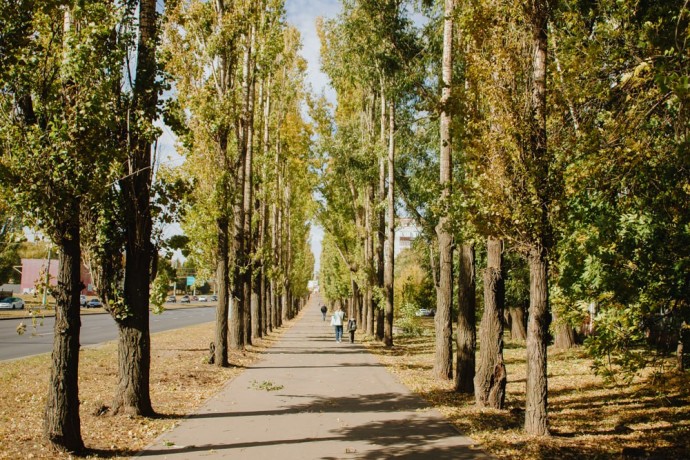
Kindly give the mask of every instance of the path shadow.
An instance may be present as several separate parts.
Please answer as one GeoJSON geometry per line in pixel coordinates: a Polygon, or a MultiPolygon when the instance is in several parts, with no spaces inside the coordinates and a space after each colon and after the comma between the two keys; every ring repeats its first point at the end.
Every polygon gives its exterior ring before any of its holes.
{"type": "MultiPolygon", "coordinates": [[[[468,446],[444,444],[444,441],[460,435],[448,423],[440,419],[412,418],[401,420],[394,420],[374,422],[331,430],[332,436],[319,438],[279,439],[278,440],[179,446],[171,446],[167,448],[156,448],[140,452],[138,456],[142,457],[158,455],[167,455],[209,451],[226,451],[236,449],[245,449],[253,447],[339,441],[344,443],[351,442],[363,442],[376,447],[360,454],[354,447],[347,452],[359,459],[373,459],[390,458],[442,460],[486,459],[491,458],[479,450],[468,446]]],[[[320,458],[334,460],[343,458],[342,456],[334,457],[325,456],[320,458]]]]}
{"type": "Polygon", "coordinates": [[[193,419],[235,417],[270,416],[306,413],[354,413],[373,412],[378,413],[421,410],[428,407],[415,395],[403,395],[395,393],[383,393],[371,395],[357,395],[329,398],[316,395],[300,395],[284,394],[277,392],[276,394],[285,397],[297,399],[310,399],[306,402],[281,407],[274,410],[260,411],[230,412],[223,412],[192,414],[187,418],[193,419]]]}

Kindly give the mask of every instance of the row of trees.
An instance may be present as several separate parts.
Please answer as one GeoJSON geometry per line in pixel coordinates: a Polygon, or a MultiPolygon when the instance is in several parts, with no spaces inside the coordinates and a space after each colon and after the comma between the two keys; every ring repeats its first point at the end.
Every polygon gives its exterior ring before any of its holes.
{"type": "Polygon", "coordinates": [[[285,24],[284,2],[279,0],[227,2],[213,1],[170,2],[166,16],[163,45],[167,70],[174,79],[177,98],[169,107],[168,122],[178,133],[182,150],[187,158],[183,173],[195,183],[183,229],[190,240],[189,255],[202,276],[215,274],[218,298],[214,361],[217,366],[228,366],[228,348],[242,348],[292,317],[307,294],[307,282],[312,276],[313,256],[308,246],[309,221],[313,212],[311,193],[316,179],[310,146],[311,126],[302,118],[301,109],[309,93],[304,82],[305,62],[298,54],[301,45],[298,31],[285,24]]]}
{"type": "Polygon", "coordinates": [[[119,328],[118,381],[110,413],[154,416],[149,389],[150,349],[149,306],[160,307],[169,283],[155,280],[164,227],[188,211],[184,224],[188,238],[175,238],[168,250],[188,241],[186,250],[199,270],[215,271],[219,293],[215,362],[228,366],[228,325],[232,347],[241,348],[294,314],[304,298],[314,262],[307,242],[314,174],[310,166],[310,127],[301,116],[300,105],[307,95],[302,78],[306,66],[298,56],[299,34],[285,25],[282,1],[171,1],[63,1],[3,0],[0,4],[0,173],[5,184],[2,207],[50,238],[59,252],[59,273],[54,294],[56,301],[55,339],[44,427],[46,438],[58,448],[76,452],[84,450],[80,427],[78,389],[80,264],[89,266],[98,292],[119,328]],[[178,133],[187,160],[182,171],[160,165],[157,141],[161,131],[156,125],[161,118],[178,133]]]}
{"type": "MultiPolygon", "coordinates": [[[[679,348],[679,366],[690,312],[688,274],[688,168],[686,103],[688,74],[688,10],[684,2],[505,0],[413,2],[398,0],[345,0],[342,14],[322,27],[324,66],[338,94],[338,106],[320,140],[324,154],[323,210],[318,214],[326,230],[321,279],[329,299],[348,299],[354,305],[380,312],[387,291],[374,275],[388,265],[371,254],[389,238],[379,229],[394,224],[394,211],[414,218],[422,230],[416,250],[429,255],[423,265],[436,288],[436,346],[434,372],[438,379],[455,379],[456,391],[474,393],[479,406],[504,407],[506,375],[502,354],[505,317],[510,318],[514,337],[527,337],[526,432],[548,435],[547,347],[553,335],[558,346],[573,346],[580,326],[588,324],[587,347],[594,357],[595,369],[605,376],[633,374],[646,363],[645,350],[653,337],[679,348]],[[389,179],[383,175],[384,160],[395,146],[395,163],[388,161],[389,179]],[[377,184],[396,194],[385,202],[377,184]],[[482,279],[476,280],[478,258],[484,265],[482,279]],[[410,20],[413,7],[419,6],[416,23],[410,20]],[[395,125],[383,122],[386,114],[395,116],[395,125]],[[457,333],[455,361],[452,334],[454,325],[457,333]],[[375,218],[387,210],[386,225],[375,218]],[[482,348],[477,352],[477,330],[482,348]]],[[[367,323],[366,331],[375,336],[380,328],[367,323]]]]}

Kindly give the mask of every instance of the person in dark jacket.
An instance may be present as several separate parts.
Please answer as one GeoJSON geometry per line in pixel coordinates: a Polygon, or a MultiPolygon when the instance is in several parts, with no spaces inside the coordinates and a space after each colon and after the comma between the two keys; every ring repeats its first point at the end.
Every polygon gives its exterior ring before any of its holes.
{"type": "Polygon", "coordinates": [[[352,318],[348,320],[347,329],[350,335],[350,343],[354,343],[354,340],[355,332],[357,329],[357,324],[355,319],[353,318],[352,318]]]}
{"type": "Polygon", "coordinates": [[[327,307],[324,305],[323,305],[320,310],[322,314],[323,320],[324,322],[326,319],[327,307]]]}

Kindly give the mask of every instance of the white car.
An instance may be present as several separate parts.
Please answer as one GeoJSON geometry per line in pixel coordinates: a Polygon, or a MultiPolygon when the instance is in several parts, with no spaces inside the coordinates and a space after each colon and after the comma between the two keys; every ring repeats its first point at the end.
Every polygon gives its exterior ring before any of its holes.
{"type": "Polygon", "coordinates": [[[13,309],[24,309],[24,302],[21,298],[13,297],[8,297],[0,300],[0,308],[13,309]]]}
{"type": "Polygon", "coordinates": [[[208,301],[207,297],[203,296],[202,296],[198,298],[198,301],[201,302],[206,302],[208,301]]]}

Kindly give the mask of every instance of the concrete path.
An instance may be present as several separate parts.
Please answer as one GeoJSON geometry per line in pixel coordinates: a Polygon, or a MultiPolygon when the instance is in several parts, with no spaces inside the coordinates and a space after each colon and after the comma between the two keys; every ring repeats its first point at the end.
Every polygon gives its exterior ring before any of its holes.
{"type": "Polygon", "coordinates": [[[164,434],[147,450],[137,456],[148,458],[193,459],[197,458],[268,459],[380,459],[393,458],[416,459],[483,459],[491,457],[471,447],[473,440],[460,435],[436,410],[430,410],[423,400],[411,393],[401,384],[361,344],[335,343],[333,327],[322,320],[317,297],[313,298],[302,315],[263,359],[230,382],[221,392],[172,430],[164,434]]]}

